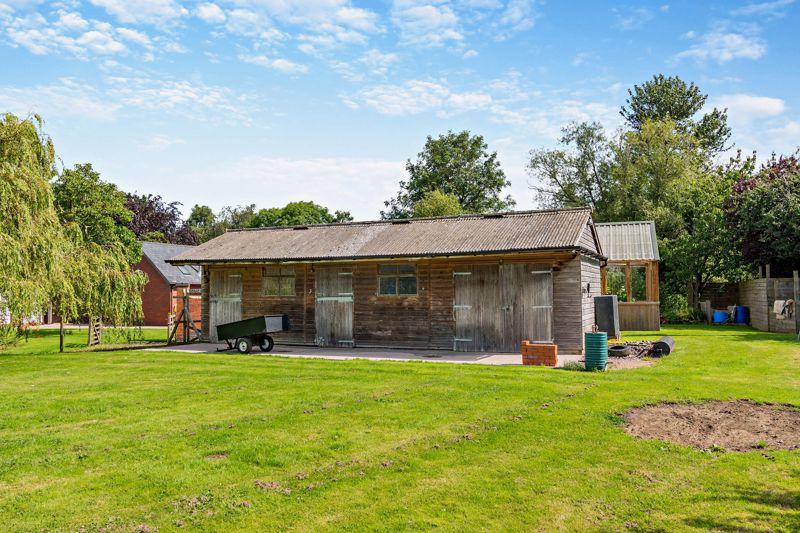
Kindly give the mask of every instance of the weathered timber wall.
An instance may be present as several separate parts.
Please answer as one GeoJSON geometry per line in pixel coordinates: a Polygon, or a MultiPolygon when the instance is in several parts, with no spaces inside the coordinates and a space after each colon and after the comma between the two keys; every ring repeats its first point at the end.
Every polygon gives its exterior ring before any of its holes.
{"type": "MultiPolygon", "coordinates": [[[[417,296],[378,296],[377,291],[377,277],[379,262],[336,262],[337,266],[352,268],[354,300],[353,335],[356,346],[379,346],[452,349],[455,326],[453,311],[454,286],[453,281],[453,268],[466,264],[498,264],[498,261],[465,258],[457,260],[435,259],[417,261],[417,296]]],[[[292,330],[275,336],[279,342],[313,344],[315,339],[315,262],[289,265],[295,268],[295,294],[291,296],[263,296],[262,265],[208,266],[203,267],[201,310],[203,332],[208,331],[209,317],[209,278],[211,270],[224,269],[239,271],[243,274],[242,318],[265,314],[289,314],[292,330]]],[[[567,256],[555,258],[546,259],[557,266],[553,274],[553,325],[555,341],[563,353],[581,353],[583,349],[583,331],[590,329],[594,321],[592,296],[600,293],[599,263],[595,259],[567,256]],[[585,294],[586,283],[590,283],[590,294],[585,294]]],[[[542,257],[528,258],[518,260],[544,262],[542,257]]]]}
{"type": "Polygon", "coordinates": [[[582,293],[581,286],[582,282],[581,261],[577,256],[559,267],[553,274],[553,317],[554,339],[561,353],[582,353],[583,347],[583,318],[582,293]]]}
{"type": "Polygon", "coordinates": [[[619,307],[620,329],[624,331],[656,331],[660,330],[660,313],[659,302],[653,302],[642,301],[638,302],[620,302],[619,307]]]}
{"type": "Polygon", "coordinates": [[[582,329],[583,332],[591,331],[595,324],[594,301],[594,297],[601,295],[601,284],[600,263],[597,259],[585,256],[581,256],[581,303],[583,312],[582,329]]]}

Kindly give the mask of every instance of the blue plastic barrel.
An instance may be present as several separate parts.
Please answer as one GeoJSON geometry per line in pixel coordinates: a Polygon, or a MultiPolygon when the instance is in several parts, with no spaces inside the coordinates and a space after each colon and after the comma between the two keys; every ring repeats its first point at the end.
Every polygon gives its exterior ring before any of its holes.
{"type": "Polygon", "coordinates": [[[734,313],[734,318],[733,322],[736,324],[748,324],[750,319],[749,307],[743,306],[736,306],[734,313]]]}
{"type": "Polygon", "coordinates": [[[601,332],[593,333],[591,332],[585,332],[585,366],[586,370],[605,370],[608,360],[608,347],[607,332],[601,332]]]}
{"type": "Polygon", "coordinates": [[[712,320],[714,324],[722,324],[728,322],[729,316],[727,311],[716,310],[713,312],[713,316],[712,320]]]}

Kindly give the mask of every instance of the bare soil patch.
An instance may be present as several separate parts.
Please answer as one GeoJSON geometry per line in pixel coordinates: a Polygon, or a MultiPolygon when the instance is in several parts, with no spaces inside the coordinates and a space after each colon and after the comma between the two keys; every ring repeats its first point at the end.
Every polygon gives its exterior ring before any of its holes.
{"type": "Polygon", "coordinates": [[[654,365],[654,360],[646,359],[630,356],[628,357],[609,357],[608,359],[607,368],[612,370],[629,369],[654,365]]]}
{"type": "Polygon", "coordinates": [[[726,450],[743,452],[764,449],[800,449],[800,409],[784,405],[761,404],[746,400],[731,401],[712,401],[700,404],[683,404],[665,403],[632,409],[624,414],[625,428],[629,434],[642,438],[664,440],[705,449],[722,448],[726,450]]]}

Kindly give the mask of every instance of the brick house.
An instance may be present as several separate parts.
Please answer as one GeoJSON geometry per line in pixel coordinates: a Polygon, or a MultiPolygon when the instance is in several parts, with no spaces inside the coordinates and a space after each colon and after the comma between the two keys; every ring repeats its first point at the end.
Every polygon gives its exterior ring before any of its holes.
{"type": "Polygon", "coordinates": [[[173,265],[202,265],[202,329],[215,341],[215,325],[264,314],[289,314],[291,329],[275,336],[277,342],[330,346],[429,348],[463,351],[492,351],[519,352],[521,342],[556,343],[561,353],[583,353],[583,334],[595,325],[593,297],[601,293],[600,269],[605,260],[589,209],[563,209],[433,218],[231,230],[170,260],[173,265]]]}
{"type": "Polygon", "coordinates": [[[201,315],[201,270],[199,266],[190,264],[175,266],[165,261],[193,248],[189,246],[150,242],[142,242],[143,258],[134,268],[145,272],[149,278],[142,295],[144,318],[144,326],[167,326],[170,314],[178,314],[182,308],[184,295],[188,292],[190,296],[190,313],[198,323],[201,315]]]}

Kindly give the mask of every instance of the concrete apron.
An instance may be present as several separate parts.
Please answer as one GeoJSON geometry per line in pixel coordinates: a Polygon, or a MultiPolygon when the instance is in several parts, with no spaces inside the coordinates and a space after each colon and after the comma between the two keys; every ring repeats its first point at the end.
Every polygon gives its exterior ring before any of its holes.
{"type": "MultiPolygon", "coordinates": [[[[453,352],[441,350],[412,350],[368,348],[327,348],[303,346],[276,345],[271,352],[265,353],[254,347],[250,355],[263,355],[294,358],[309,358],[335,360],[351,360],[358,359],[378,361],[419,361],[445,363],[494,365],[522,365],[522,357],[520,353],[453,352]]],[[[146,351],[167,351],[189,353],[218,353],[218,348],[226,348],[226,344],[206,343],[191,344],[159,348],[150,348],[146,351]]],[[[558,367],[568,362],[582,360],[584,356],[569,354],[558,354],[558,367]]],[[[235,349],[219,353],[240,355],[235,349]]]]}

